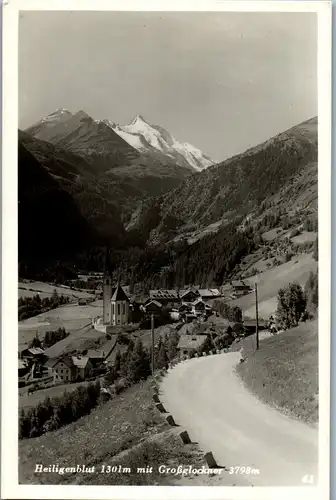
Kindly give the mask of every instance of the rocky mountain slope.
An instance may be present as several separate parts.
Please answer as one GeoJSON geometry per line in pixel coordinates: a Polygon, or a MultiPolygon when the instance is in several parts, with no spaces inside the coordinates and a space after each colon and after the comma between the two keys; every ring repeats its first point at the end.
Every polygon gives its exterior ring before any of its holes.
{"type": "Polygon", "coordinates": [[[87,220],[80,212],[71,194],[61,186],[26,148],[23,142],[19,142],[18,153],[18,223],[19,227],[18,236],[20,271],[23,275],[27,267],[31,273],[37,272],[51,261],[55,261],[75,253],[92,239],[95,240],[97,236],[93,227],[90,226],[87,220]]]}
{"type": "MultiPolygon", "coordinates": [[[[58,175],[66,175],[67,167],[71,173],[72,169],[69,164],[76,165],[76,173],[79,168],[82,177],[90,176],[90,182],[94,182],[103,191],[107,191],[109,200],[113,200],[120,208],[123,218],[127,219],[139,200],[159,196],[176,187],[187,176],[193,172],[191,167],[177,165],[176,161],[157,151],[139,151],[131,146],[104,122],[97,123],[83,111],[73,114],[66,110],[60,109],[44,118],[25,131],[25,138],[26,146],[35,157],[46,167],[50,169],[52,174],[56,174],[55,168],[57,163],[58,175]],[[66,164],[65,171],[59,173],[60,159],[66,164]]],[[[23,136],[21,132],[21,141],[23,136]]]]}
{"type": "Polygon", "coordinates": [[[157,201],[145,204],[133,216],[130,228],[134,229],[146,227],[147,233],[151,233],[150,239],[155,242],[192,232],[216,223],[220,226],[237,218],[253,214],[265,200],[285,210],[310,208],[317,211],[317,118],[313,118],[278,135],[262,144],[250,149],[243,153],[187,178],[175,189],[167,193],[161,200],[159,223],[157,201]],[[155,225],[148,227],[148,213],[155,210],[155,225]]]}
{"type": "Polygon", "coordinates": [[[174,160],[179,165],[187,168],[191,168],[196,171],[200,171],[216,163],[201,151],[188,143],[181,143],[162,127],[148,123],[141,115],[137,115],[128,125],[120,126],[111,121],[107,120],[97,121],[98,124],[102,123],[107,125],[126,141],[131,146],[140,151],[167,157],[174,160]]]}

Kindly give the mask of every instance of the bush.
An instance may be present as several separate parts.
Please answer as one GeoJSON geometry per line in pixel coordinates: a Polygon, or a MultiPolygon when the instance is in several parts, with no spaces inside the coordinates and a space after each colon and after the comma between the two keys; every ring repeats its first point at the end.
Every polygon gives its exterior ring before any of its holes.
{"type": "Polygon", "coordinates": [[[307,302],[306,296],[304,291],[302,287],[297,283],[294,282],[279,290],[278,295],[277,317],[281,325],[286,329],[297,325],[302,315],[306,308],[307,302]]]}

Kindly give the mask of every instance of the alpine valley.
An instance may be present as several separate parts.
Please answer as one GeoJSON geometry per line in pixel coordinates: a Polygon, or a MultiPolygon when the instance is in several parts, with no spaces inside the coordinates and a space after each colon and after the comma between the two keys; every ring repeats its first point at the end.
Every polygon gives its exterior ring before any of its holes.
{"type": "Polygon", "coordinates": [[[157,285],[163,281],[167,287],[189,283],[219,284],[236,274],[243,257],[258,249],[262,243],[262,234],[273,228],[297,228],[307,220],[317,224],[317,119],[313,118],[290,129],[247,151],[218,163],[195,147],[177,140],[161,126],[151,124],[138,114],[128,125],[118,125],[109,120],[95,120],[82,110],[74,114],[64,109],[59,109],[24,131],[19,130],[19,256],[21,276],[34,279],[49,279],[57,277],[57,281],[67,281],[78,269],[103,270],[105,247],[109,247],[116,273],[122,272],[124,283],[131,281],[141,288],[157,285]]]}

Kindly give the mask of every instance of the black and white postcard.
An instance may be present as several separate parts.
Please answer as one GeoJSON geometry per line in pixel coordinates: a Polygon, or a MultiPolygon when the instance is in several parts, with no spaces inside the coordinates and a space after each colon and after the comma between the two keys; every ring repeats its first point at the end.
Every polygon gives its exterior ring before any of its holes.
{"type": "Polygon", "coordinates": [[[197,2],[9,0],[3,7],[4,29],[2,354],[2,497],[14,499],[138,499],[250,499],[325,499],[329,497],[330,352],[331,110],[331,5],[330,1],[197,2]]]}

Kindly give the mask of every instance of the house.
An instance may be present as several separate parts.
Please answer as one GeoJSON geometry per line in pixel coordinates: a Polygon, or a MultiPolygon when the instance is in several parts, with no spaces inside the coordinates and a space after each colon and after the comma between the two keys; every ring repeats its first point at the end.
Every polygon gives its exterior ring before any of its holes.
{"type": "Polygon", "coordinates": [[[89,299],[87,298],[79,298],[78,301],[78,306],[85,306],[89,303],[89,299]]]}
{"type": "Polygon", "coordinates": [[[177,346],[180,352],[180,355],[187,355],[194,350],[196,350],[200,348],[204,343],[206,339],[206,336],[202,335],[192,335],[185,334],[187,335],[181,335],[179,341],[178,346],[177,346]]]}
{"type": "Polygon", "coordinates": [[[205,303],[199,298],[198,297],[191,305],[191,313],[197,316],[201,315],[205,313],[205,303]]]}
{"type": "MultiPolygon", "coordinates": [[[[257,323],[256,319],[247,319],[243,321],[243,322],[246,333],[246,335],[250,335],[254,333],[256,333],[256,329],[257,323]]],[[[267,328],[267,324],[264,320],[260,319],[258,321],[258,330],[263,330],[267,328]]]]}
{"type": "Polygon", "coordinates": [[[194,321],[195,320],[197,320],[197,316],[194,314],[190,313],[186,313],[184,314],[183,314],[182,318],[185,323],[190,323],[194,321]]]}
{"type": "Polygon", "coordinates": [[[196,299],[200,298],[200,295],[198,291],[196,290],[189,289],[184,291],[180,294],[181,299],[183,303],[191,303],[195,301],[196,299]]]}
{"type": "Polygon", "coordinates": [[[141,306],[141,310],[147,314],[153,314],[156,316],[157,316],[161,315],[162,311],[162,303],[159,302],[155,300],[151,300],[145,304],[141,306]]]}
{"type": "Polygon", "coordinates": [[[117,335],[113,335],[111,339],[104,343],[99,349],[94,349],[86,351],[88,352],[83,351],[83,355],[84,355],[90,359],[91,365],[95,368],[100,365],[104,364],[108,359],[113,351],[116,345],[117,339],[117,335]]]}
{"type": "Polygon", "coordinates": [[[45,351],[41,348],[31,347],[33,348],[27,348],[21,351],[20,356],[20,358],[24,360],[24,359],[33,361],[34,360],[43,362],[46,358],[45,351]]]}
{"type": "Polygon", "coordinates": [[[198,291],[200,296],[203,301],[213,299],[219,298],[221,295],[220,291],[217,289],[199,289],[198,291]]]}
{"type": "Polygon", "coordinates": [[[77,376],[77,367],[75,366],[71,357],[66,355],[62,357],[56,358],[51,358],[47,360],[46,365],[51,371],[54,375],[54,376],[64,382],[70,382],[76,380],[77,376]]]}
{"type": "Polygon", "coordinates": [[[231,283],[233,290],[234,294],[238,295],[242,295],[250,292],[251,290],[251,286],[243,281],[244,280],[233,280],[231,283]]]}
{"type": "Polygon", "coordinates": [[[76,378],[79,378],[84,379],[92,374],[92,365],[89,358],[88,357],[80,356],[72,356],[72,361],[74,365],[77,369],[77,374],[76,378]]]}
{"type": "Polygon", "coordinates": [[[29,366],[28,363],[23,360],[19,359],[18,360],[18,376],[19,378],[27,374],[29,370],[29,366]]]}
{"type": "Polygon", "coordinates": [[[157,301],[164,305],[168,304],[170,302],[176,302],[180,303],[180,300],[179,295],[177,290],[172,289],[170,290],[150,290],[149,294],[150,298],[148,299],[157,301]]]}
{"type": "Polygon", "coordinates": [[[92,368],[96,368],[101,365],[104,364],[106,357],[106,352],[102,350],[88,350],[86,354],[86,356],[90,361],[92,368]]]}

